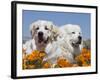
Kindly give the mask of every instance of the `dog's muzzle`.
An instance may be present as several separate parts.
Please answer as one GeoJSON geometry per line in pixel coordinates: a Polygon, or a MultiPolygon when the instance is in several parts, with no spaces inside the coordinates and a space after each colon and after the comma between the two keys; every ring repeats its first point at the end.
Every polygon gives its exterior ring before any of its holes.
{"type": "Polygon", "coordinates": [[[47,37],[46,41],[43,36],[43,32],[38,32],[38,42],[41,43],[42,42],[47,43],[49,41],[49,37],[47,37]]]}
{"type": "Polygon", "coordinates": [[[38,37],[41,37],[39,38],[43,37],[43,32],[38,32],[38,37]]]}
{"type": "Polygon", "coordinates": [[[82,40],[82,37],[80,36],[78,36],[78,42],[75,44],[81,44],[82,40]]]}
{"type": "Polygon", "coordinates": [[[38,41],[41,42],[44,40],[43,37],[43,32],[38,32],[38,41]]]}
{"type": "Polygon", "coordinates": [[[77,47],[82,43],[82,37],[80,36],[78,36],[78,41],[76,43],[72,43],[72,46],[77,47]]]}

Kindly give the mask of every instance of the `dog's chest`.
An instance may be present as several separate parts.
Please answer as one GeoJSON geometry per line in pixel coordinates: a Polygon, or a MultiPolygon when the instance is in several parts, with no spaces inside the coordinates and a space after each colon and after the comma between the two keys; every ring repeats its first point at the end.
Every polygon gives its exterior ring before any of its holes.
{"type": "Polygon", "coordinates": [[[75,55],[73,56],[76,56],[80,54],[81,52],[80,48],[78,47],[79,48],[74,48],[73,54],[75,55]]]}
{"type": "Polygon", "coordinates": [[[43,43],[40,43],[36,44],[36,49],[40,51],[44,51],[46,46],[47,45],[43,43]]]}

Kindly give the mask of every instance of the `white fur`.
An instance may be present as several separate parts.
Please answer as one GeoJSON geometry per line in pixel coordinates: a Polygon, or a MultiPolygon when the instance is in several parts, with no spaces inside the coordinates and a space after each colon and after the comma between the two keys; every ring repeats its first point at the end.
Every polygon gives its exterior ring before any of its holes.
{"type": "Polygon", "coordinates": [[[34,49],[35,50],[43,51],[47,45],[49,43],[53,40],[54,40],[57,35],[56,34],[57,31],[55,30],[56,28],[56,26],[50,21],[43,20],[39,20],[34,22],[30,25],[30,31],[32,36],[32,40],[27,41],[24,45],[23,43],[23,48],[25,48],[27,54],[31,53],[34,49]],[[41,39],[41,35],[39,39],[39,33],[40,31],[43,35],[41,39]]]}
{"type": "Polygon", "coordinates": [[[72,63],[76,63],[75,58],[76,56],[80,54],[82,47],[82,41],[81,44],[76,44],[78,40],[78,36],[82,36],[82,33],[79,25],[76,25],[68,24],[63,26],[62,26],[59,28],[60,32],[59,36],[57,37],[57,41],[54,41],[51,45],[51,42],[46,48],[46,52],[48,53],[48,57],[45,59],[43,60],[49,60],[47,59],[51,60],[51,61],[53,64],[56,63],[57,58],[59,57],[63,57],[70,61],[72,63]],[[72,43],[76,45],[74,47],[72,44],[72,43]],[[74,35],[73,33],[74,31],[74,35]]]}

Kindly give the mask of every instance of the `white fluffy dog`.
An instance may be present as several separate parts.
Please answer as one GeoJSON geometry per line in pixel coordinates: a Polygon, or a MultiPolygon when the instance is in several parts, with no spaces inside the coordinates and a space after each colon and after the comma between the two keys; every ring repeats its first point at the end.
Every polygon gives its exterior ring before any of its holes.
{"type": "Polygon", "coordinates": [[[46,52],[48,53],[48,57],[45,59],[43,60],[48,60],[48,59],[54,64],[55,64],[58,57],[63,57],[68,60],[72,63],[76,63],[75,58],[76,56],[80,54],[82,47],[82,33],[79,25],[76,25],[68,24],[66,25],[65,25],[61,27],[60,27],[59,31],[60,29],[60,33],[58,37],[57,36],[57,41],[55,41],[51,44],[49,44],[46,48],[46,52]]]}
{"type": "Polygon", "coordinates": [[[30,30],[32,37],[32,39],[26,42],[23,46],[23,47],[26,51],[27,54],[29,54],[34,50],[44,51],[45,47],[49,44],[48,43],[52,42],[52,40],[54,40],[56,38],[57,34],[56,35],[57,30],[56,32],[56,26],[50,21],[43,20],[39,20],[34,22],[30,25],[30,30]]]}

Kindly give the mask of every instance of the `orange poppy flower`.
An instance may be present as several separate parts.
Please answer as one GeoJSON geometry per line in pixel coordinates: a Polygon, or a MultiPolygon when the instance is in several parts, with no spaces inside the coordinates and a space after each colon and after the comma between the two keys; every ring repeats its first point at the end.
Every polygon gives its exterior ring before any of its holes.
{"type": "Polygon", "coordinates": [[[51,66],[52,65],[48,62],[47,62],[43,64],[43,68],[50,68],[51,66]]]}
{"type": "Polygon", "coordinates": [[[57,65],[60,67],[72,67],[72,64],[67,60],[63,58],[62,59],[58,59],[57,61],[57,65]]]}

